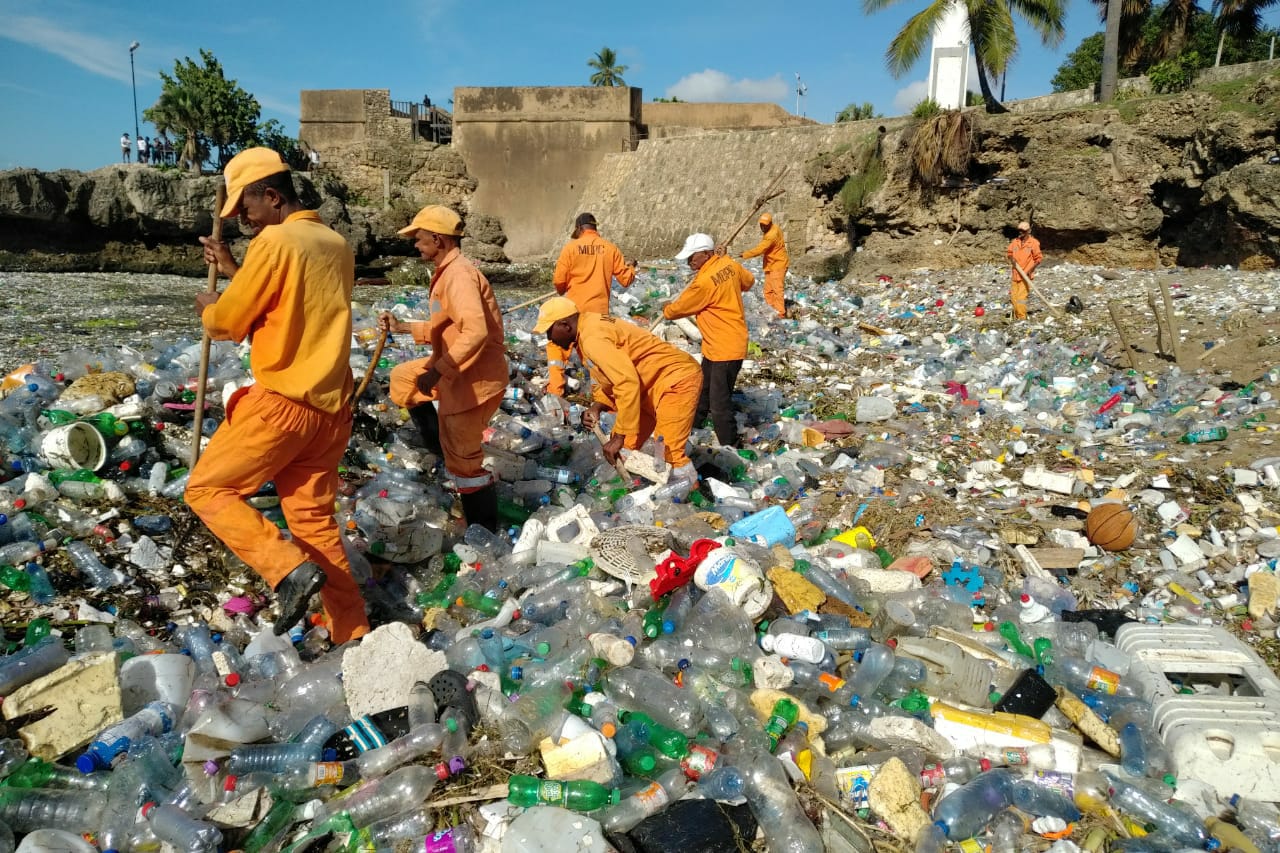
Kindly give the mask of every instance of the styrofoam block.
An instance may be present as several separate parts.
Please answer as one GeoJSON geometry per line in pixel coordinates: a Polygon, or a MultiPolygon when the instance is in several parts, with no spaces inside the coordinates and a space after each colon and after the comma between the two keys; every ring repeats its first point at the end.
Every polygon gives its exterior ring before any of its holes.
{"type": "Polygon", "coordinates": [[[555,542],[567,542],[589,548],[590,543],[600,532],[588,510],[580,504],[576,504],[564,512],[548,520],[546,530],[547,538],[555,542]]]}
{"type": "Polygon", "coordinates": [[[1197,543],[1192,538],[1185,534],[1181,534],[1175,541],[1167,546],[1168,550],[1185,566],[1201,562],[1206,558],[1204,554],[1197,543]]]}
{"type": "Polygon", "coordinates": [[[1021,479],[1022,484],[1032,488],[1037,488],[1062,494],[1071,494],[1077,478],[1070,474],[1061,474],[1045,470],[1042,466],[1035,466],[1025,470],[1021,479]]]}

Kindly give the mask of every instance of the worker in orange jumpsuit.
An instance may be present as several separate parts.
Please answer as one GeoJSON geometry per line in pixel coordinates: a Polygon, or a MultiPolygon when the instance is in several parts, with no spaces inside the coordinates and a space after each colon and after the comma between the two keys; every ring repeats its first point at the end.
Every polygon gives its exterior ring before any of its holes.
{"type": "Polygon", "coordinates": [[[339,463],[350,439],[353,384],[349,363],[354,256],[345,240],[299,203],[289,170],[274,150],[251,147],[233,157],[224,168],[228,194],[221,217],[239,216],[242,227],[255,233],[240,267],[224,242],[203,238],[204,258],[232,281],[222,293],[198,293],[195,305],[210,339],[239,341],[251,336],[250,364],[255,382],[225,401],[226,417],[191,472],[185,500],[209,529],[274,589],[280,613],[273,630],[281,635],[303,618],[311,596],[319,591],[331,640],[339,645],[369,632],[362,595],[353,579],[334,516],[339,463]],[[244,501],[268,481],[274,481],[291,538],[244,501]]]}
{"type": "Polygon", "coordinates": [[[785,278],[789,263],[789,255],[786,248],[784,236],[780,228],[773,220],[771,214],[766,212],[758,219],[762,236],[761,240],[756,246],[742,254],[742,259],[747,259],[763,255],[763,267],[765,276],[764,297],[767,304],[775,310],[779,319],[785,319],[787,315],[784,293],[785,278]]]}
{"type": "Polygon", "coordinates": [[[407,362],[392,369],[389,394],[394,402],[408,410],[429,448],[443,454],[445,466],[459,493],[467,525],[478,524],[494,532],[497,528],[497,497],[492,475],[483,466],[482,434],[500,404],[510,376],[505,355],[503,319],[493,291],[485,276],[459,250],[463,227],[459,215],[447,207],[436,205],[424,207],[401,233],[412,238],[423,260],[435,266],[430,285],[430,321],[403,323],[389,313],[381,314],[380,326],[391,333],[409,333],[420,344],[431,344],[432,354],[427,358],[407,362]]]}
{"type": "Polygon", "coordinates": [[[695,425],[701,425],[710,411],[718,443],[731,446],[737,445],[737,428],[731,399],[747,349],[748,337],[742,294],[754,285],[754,276],[729,256],[715,253],[713,240],[709,235],[697,233],[689,236],[676,260],[686,260],[697,275],[678,296],[663,306],[663,316],[669,320],[693,316],[702,336],[702,387],[694,418],[695,425]]]}
{"type": "Polygon", "coordinates": [[[575,302],[563,297],[553,297],[543,304],[532,332],[545,334],[565,349],[575,344],[590,371],[593,387],[593,404],[582,414],[582,426],[594,430],[603,411],[610,410],[618,414],[610,437],[602,448],[607,461],[615,463],[622,448],[638,451],[652,434],[662,437],[666,460],[672,467],[672,476],[696,481],[697,475],[686,450],[702,379],[695,358],[624,319],[593,312],[580,312],[575,302]]]}
{"type": "MultiPolygon", "coordinates": [[[[609,314],[611,281],[615,279],[624,287],[630,286],[636,278],[636,261],[625,261],[621,252],[616,246],[599,235],[597,221],[593,214],[584,212],[576,217],[573,238],[561,251],[553,275],[553,286],[557,292],[573,301],[582,312],[609,314]]],[[[548,370],[547,393],[563,398],[566,390],[565,372],[571,352],[548,340],[546,347],[548,370]]]]}
{"type": "Polygon", "coordinates": [[[1012,278],[1010,295],[1014,320],[1023,320],[1027,319],[1027,306],[1031,284],[1035,270],[1043,260],[1043,256],[1039,241],[1031,235],[1031,227],[1028,221],[1020,221],[1017,225],[1018,236],[1008,245],[1006,253],[1011,263],[1011,272],[1012,278]],[[1029,280],[1024,280],[1017,267],[1021,268],[1027,275],[1029,280]]]}

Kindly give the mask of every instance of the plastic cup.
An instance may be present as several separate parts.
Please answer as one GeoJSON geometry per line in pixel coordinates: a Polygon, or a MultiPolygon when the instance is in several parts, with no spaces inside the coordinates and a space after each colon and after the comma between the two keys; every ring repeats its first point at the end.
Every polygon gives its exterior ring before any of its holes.
{"type": "Polygon", "coordinates": [[[81,422],[75,422],[56,427],[43,434],[40,444],[40,454],[53,468],[99,470],[108,458],[106,443],[98,430],[89,424],[81,422]]]}

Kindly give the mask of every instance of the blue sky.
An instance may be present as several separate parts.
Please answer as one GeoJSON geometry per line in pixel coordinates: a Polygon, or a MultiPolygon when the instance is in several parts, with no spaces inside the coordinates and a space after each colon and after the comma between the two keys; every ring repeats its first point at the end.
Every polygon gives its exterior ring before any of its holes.
{"type": "MultiPolygon", "coordinates": [[[[425,94],[445,105],[458,85],[579,85],[588,82],[587,60],[604,45],[614,48],[627,68],[626,82],[643,88],[645,100],[677,94],[682,100],[775,101],[795,111],[795,73],[807,87],[803,113],[826,122],[848,103],[870,101],[885,115],[900,114],[919,96],[927,70],[925,60],[900,80],[888,75],[882,58],[886,44],[924,0],[912,0],[868,17],[857,0],[814,0],[796,3],[705,0],[699,3],[652,0],[646,3],[554,4],[532,0],[387,0],[359,3],[312,0],[308,3],[229,0],[192,7],[181,4],[106,0],[0,0],[0,170],[17,167],[91,169],[119,161],[118,136],[134,129],[128,45],[135,39],[138,110],[153,104],[160,91],[159,71],[171,71],[175,60],[209,49],[220,59],[227,74],[260,100],[264,118],[278,118],[292,134],[297,132],[299,90],[335,88],[390,88],[392,99],[417,101],[425,94]]],[[[1089,0],[1068,0],[1067,35],[1056,52],[1043,48],[1031,33],[1020,32],[1022,48],[1008,75],[1007,97],[1017,98],[1050,92],[1049,80],[1067,53],[1100,25],[1089,0]]]]}

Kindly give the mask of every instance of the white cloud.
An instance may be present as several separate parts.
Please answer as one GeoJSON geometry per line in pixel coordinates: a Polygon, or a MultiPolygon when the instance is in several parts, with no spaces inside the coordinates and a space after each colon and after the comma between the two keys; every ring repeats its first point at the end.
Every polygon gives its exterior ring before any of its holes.
{"type": "Polygon", "coordinates": [[[283,116],[295,119],[300,119],[300,108],[299,101],[296,95],[291,100],[286,100],[268,95],[250,89],[245,85],[246,90],[251,92],[258,101],[263,110],[279,114],[283,116]]]}
{"type": "Polygon", "coordinates": [[[780,74],[766,79],[756,80],[744,78],[735,80],[723,72],[711,69],[707,69],[684,77],[666,90],[666,97],[676,97],[683,101],[700,102],[741,102],[780,101],[788,97],[792,91],[790,85],[780,74]]]}
{"type": "Polygon", "coordinates": [[[0,36],[52,53],[92,73],[126,83],[130,82],[128,62],[128,43],[72,30],[55,21],[38,17],[10,15],[0,30],[0,36]]]}
{"type": "Polygon", "coordinates": [[[910,83],[895,93],[893,100],[893,107],[896,114],[902,114],[909,113],[914,107],[928,97],[928,80],[918,80],[910,83]]]}

